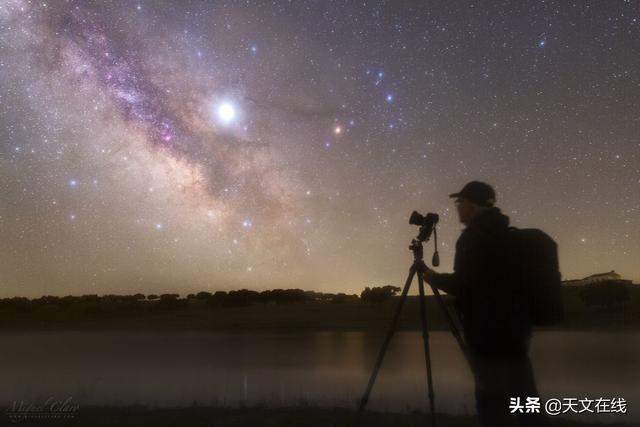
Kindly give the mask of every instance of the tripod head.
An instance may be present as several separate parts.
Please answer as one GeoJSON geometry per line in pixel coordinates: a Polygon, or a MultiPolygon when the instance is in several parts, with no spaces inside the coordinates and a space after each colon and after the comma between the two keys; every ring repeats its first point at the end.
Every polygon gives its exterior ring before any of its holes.
{"type": "Polygon", "coordinates": [[[409,249],[414,253],[414,261],[423,262],[423,242],[428,241],[433,232],[435,248],[432,260],[432,266],[439,266],[439,258],[437,244],[437,233],[436,226],[439,220],[438,214],[428,212],[426,216],[421,215],[417,211],[413,211],[408,222],[411,224],[420,226],[419,232],[416,238],[412,239],[409,249]]]}

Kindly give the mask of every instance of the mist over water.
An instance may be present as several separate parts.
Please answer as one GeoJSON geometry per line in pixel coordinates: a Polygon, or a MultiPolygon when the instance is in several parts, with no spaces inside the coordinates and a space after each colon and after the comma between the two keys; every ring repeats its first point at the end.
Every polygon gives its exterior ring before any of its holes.
{"type": "MultiPolygon", "coordinates": [[[[188,406],[193,403],[231,406],[261,404],[284,406],[305,402],[322,406],[354,407],[364,390],[384,336],[355,332],[236,334],[193,332],[170,333],[140,332],[11,332],[3,334],[4,350],[0,356],[0,374],[3,380],[0,390],[0,402],[6,406],[15,400],[44,401],[50,396],[61,400],[71,396],[78,405],[113,405],[188,406]]],[[[640,399],[640,333],[545,331],[534,335],[530,351],[541,399],[574,397],[591,399],[621,397],[627,400],[627,414],[567,414],[563,416],[588,421],[639,421],[640,414],[636,407],[640,399]]],[[[417,332],[399,332],[394,337],[373,390],[368,408],[382,410],[405,411],[426,409],[426,376],[421,334],[417,332]]],[[[447,332],[430,332],[430,340],[436,406],[437,411],[459,414],[475,414],[472,376],[453,337],[447,332]]]]}

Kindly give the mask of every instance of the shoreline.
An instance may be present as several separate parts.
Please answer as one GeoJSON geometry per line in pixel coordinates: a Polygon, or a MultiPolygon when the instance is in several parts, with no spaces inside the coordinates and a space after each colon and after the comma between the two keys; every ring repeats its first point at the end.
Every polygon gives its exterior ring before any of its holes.
{"type": "MultiPolygon", "coordinates": [[[[194,328],[172,327],[136,327],[130,328],[123,326],[98,326],[89,325],[83,326],[53,325],[35,327],[30,325],[22,327],[10,327],[0,326],[0,333],[23,332],[92,332],[155,333],[213,333],[236,334],[288,334],[311,333],[358,333],[385,334],[387,329],[373,330],[371,328],[355,329],[346,328],[342,329],[292,328],[283,329],[271,328],[238,328],[234,329],[216,328],[194,328]]],[[[601,327],[597,328],[579,327],[557,328],[533,329],[533,335],[548,332],[603,333],[618,333],[627,334],[640,333],[640,328],[633,326],[627,327],[601,327]]],[[[413,332],[421,332],[421,328],[398,328],[394,333],[413,332]]],[[[429,332],[451,332],[449,328],[428,328],[429,332]]]]}
{"type": "MultiPolygon", "coordinates": [[[[283,304],[264,303],[233,307],[213,306],[202,300],[179,301],[172,304],[146,301],[137,303],[111,301],[107,300],[101,302],[83,301],[67,305],[53,304],[0,306],[0,331],[65,331],[69,330],[92,331],[204,331],[234,333],[247,332],[386,332],[395,313],[399,296],[380,303],[370,303],[359,301],[349,301],[338,303],[318,301],[283,304]]],[[[584,331],[589,332],[640,331],[640,314],[635,309],[636,305],[614,308],[610,310],[590,309],[577,305],[578,301],[567,298],[565,321],[558,325],[547,327],[534,327],[534,333],[541,331],[584,331]]],[[[397,331],[420,331],[419,304],[418,298],[408,298],[398,320],[397,331]]],[[[432,331],[449,331],[448,323],[436,300],[428,297],[425,302],[428,328],[432,331]]]]}
{"type": "MultiPolygon", "coordinates": [[[[201,406],[194,403],[191,407],[162,408],[139,405],[115,406],[78,406],[76,411],[70,409],[66,414],[66,418],[55,419],[56,414],[49,415],[49,419],[21,419],[15,423],[24,426],[41,425],[43,421],[48,425],[82,426],[89,425],[96,427],[125,426],[151,426],[158,427],[178,425],[192,427],[216,426],[225,427],[254,426],[311,427],[348,426],[354,421],[355,408],[322,408],[303,402],[295,406],[279,407],[260,406],[232,407],[201,406]]],[[[360,425],[376,427],[408,427],[428,425],[430,414],[419,411],[405,413],[367,410],[363,414],[360,425]]],[[[638,423],[618,422],[609,423],[601,421],[595,422],[549,417],[552,427],[594,427],[598,426],[619,427],[639,427],[638,423]]],[[[452,427],[471,427],[477,425],[477,415],[455,415],[443,413],[436,413],[437,424],[452,427]]],[[[6,413],[2,415],[10,422],[9,417],[6,413]]]]}

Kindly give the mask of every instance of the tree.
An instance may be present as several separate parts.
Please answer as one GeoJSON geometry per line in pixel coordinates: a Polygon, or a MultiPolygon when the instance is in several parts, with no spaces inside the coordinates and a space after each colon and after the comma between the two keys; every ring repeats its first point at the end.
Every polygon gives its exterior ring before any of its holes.
{"type": "Polygon", "coordinates": [[[260,296],[259,292],[245,289],[240,289],[242,290],[229,291],[225,298],[223,299],[222,304],[225,307],[238,307],[250,305],[258,301],[260,296]]]}
{"type": "Polygon", "coordinates": [[[170,310],[177,309],[186,305],[187,301],[184,299],[179,299],[179,294],[161,294],[159,300],[154,306],[154,308],[166,310],[170,310]]]}
{"type": "Polygon", "coordinates": [[[396,286],[388,285],[381,287],[375,287],[371,288],[367,287],[363,290],[360,296],[361,300],[368,302],[380,303],[388,299],[394,295],[402,289],[396,286]]]}
{"type": "Polygon", "coordinates": [[[87,295],[82,295],[80,298],[82,302],[98,302],[100,301],[100,297],[96,294],[85,294],[87,295]]]}
{"type": "Polygon", "coordinates": [[[356,300],[358,299],[358,295],[354,294],[348,295],[344,293],[339,293],[337,294],[330,294],[329,300],[330,302],[339,304],[342,303],[352,300],[356,300]]]}
{"type": "Polygon", "coordinates": [[[263,291],[260,295],[259,299],[263,302],[274,302],[277,304],[289,304],[314,299],[315,295],[301,289],[275,289],[273,290],[263,291]]]}
{"type": "Polygon", "coordinates": [[[225,291],[216,291],[215,293],[206,299],[208,305],[213,306],[217,306],[222,304],[225,300],[227,296],[227,292],[225,291]]]}
{"type": "Polygon", "coordinates": [[[35,308],[36,304],[32,303],[28,298],[24,297],[14,297],[3,300],[3,306],[9,307],[19,312],[30,312],[35,308]]]}
{"type": "Polygon", "coordinates": [[[210,292],[204,291],[200,291],[202,292],[198,292],[195,297],[198,299],[207,300],[210,298],[211,298],[212,294],[210,292]]]}

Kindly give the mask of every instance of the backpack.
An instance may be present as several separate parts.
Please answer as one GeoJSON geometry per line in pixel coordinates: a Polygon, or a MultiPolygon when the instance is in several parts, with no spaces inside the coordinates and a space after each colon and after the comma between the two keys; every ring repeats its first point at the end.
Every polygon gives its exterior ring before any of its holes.
{"type": "Polygon", "coordinates": [[[506,250],[507,273],[510,284],[515,291],[515,303],[522,316],[527,319],[530,324],[536,326],[548,326],[558,324],[564,320],[564,312],[562,300],[561,279],[559,268],[557,244],[550,236],[538,229],[520,229],[510,226],[507,231],[506,250]]]}

